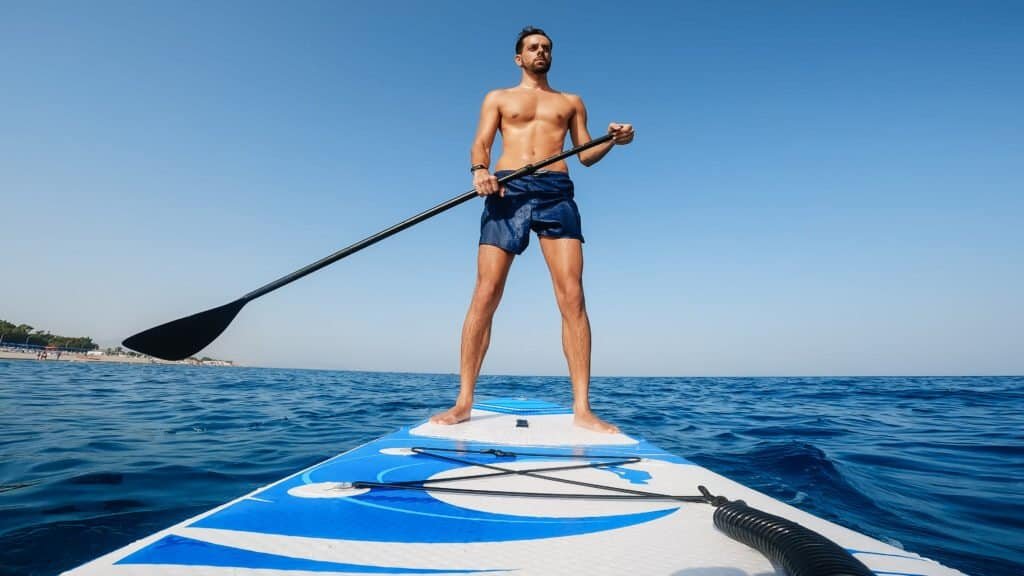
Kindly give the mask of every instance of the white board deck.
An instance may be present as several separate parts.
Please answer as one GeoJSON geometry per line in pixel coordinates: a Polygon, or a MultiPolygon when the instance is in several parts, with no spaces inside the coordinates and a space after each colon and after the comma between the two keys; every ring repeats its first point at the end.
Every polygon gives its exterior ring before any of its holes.
{"type": "Polygon", "coordinates": [[[622,434],[607,435],[575,428],[568,410],[546,402],[502,398],[475,405],[470,421],[450,427],[425,423],[395,432],[108,554],[66,573],[76,575],[149,575],[176,574],[220,576],[414,574],[618,575],[767,576],[778,572],[759,552],[731,539],[713,527],[711,505],[667,500],[602,500],[441,492],[436,487],[469,488],[486,491],[573,494],[609,494],[607,489],[574,485],[509,471],[568,466],[609,461],[607,457],[639,458],[638,463],[545,472],[544,476],[661,494],[694,495],[697,485],[799,523],[837,542],[880,576],[955,575],[960,572],[804,512],[752,490],[639,439],[622,434]],[[474,479],[432,483],[428,489],[350,487],[354,481],[397,482],[488,474],[474,479]]]}

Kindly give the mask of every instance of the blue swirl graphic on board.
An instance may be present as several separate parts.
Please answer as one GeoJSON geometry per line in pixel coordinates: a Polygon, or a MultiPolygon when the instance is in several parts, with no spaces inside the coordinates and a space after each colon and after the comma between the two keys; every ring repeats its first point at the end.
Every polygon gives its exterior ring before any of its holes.
{"type": "MultiPolygon", "coordinates": [[[[546,517],[540,509],[536,515],[511,515],[464,508],[436,499],[425,491],[413,489],[374,489],[362,494],[339,498],[299,498],[288,494],[289,489],[306,484],[324,482],[351,482],[360,480],[399,481],[422,479],[462,466],[421,455],[409,456],[380,454],[380,448],[410,446],[409,436],[399,433],[374,442],[260,492],[256,495],[195,522],[190,526],[282,535],[364,541],[415,543],[453,543],[498,542],[548,538],[584,534],[616,529],[656,520],[678,510],[676,504],[661,510],[606,516],[546,517]]],[[[649,473],[618,468],[608,471],[633,483],[646,483],[649,473]]],[[[456,443],[433,441],[433,447],[454,447],[456,443]]],[[[423,438],[412,442],[423,444],[423,438]]]]}

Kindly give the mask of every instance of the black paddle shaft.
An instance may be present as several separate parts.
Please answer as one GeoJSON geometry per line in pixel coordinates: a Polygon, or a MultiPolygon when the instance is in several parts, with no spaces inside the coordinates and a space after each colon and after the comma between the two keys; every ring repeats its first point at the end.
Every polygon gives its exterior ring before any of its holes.
{"type": "MultiPolygon", "coordinates": [[[[475,189],[462,194],[355,243],[285,276],[252,291],[240,298],[247,302],[262,296],[331,264],[421,222],[466,202],[479,195],[475,189]]],[[[497,180],[501,184],[533,173],[544,167],[611,140],[612,134],[606,134],[586,143],[552,156],[533,164],[529,164],[497,180]]]]}
{"type": "MultiPolygon", "coordinates": [[[[124,346],[139,352],[167,360],[182,360],[196,353],[214,341],[226,328],[246,303],[288,284],[416,224],[461,204],[477,196],[477,192],[472,190],[436,206],[347,247],[257,289],[230,303],[157,326],[134,335],[124,340],[124,346]]],[[[535,172],[539,169],[610,140],[612,136],[608,134],[581,145],[560,153],[536,163],[527,165],[499,179],[500,184],[535,172]]]]}

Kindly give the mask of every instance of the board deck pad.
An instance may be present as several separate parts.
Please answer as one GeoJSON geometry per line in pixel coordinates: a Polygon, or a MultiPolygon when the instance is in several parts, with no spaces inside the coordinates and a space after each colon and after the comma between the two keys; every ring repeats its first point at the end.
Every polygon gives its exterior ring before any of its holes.
{"type": "Polygon", "coordinates": [[[573,425],[571,411],[555,404],[529,399],[497,399],[475,404],[470,421],[450,426],[424,423],[389,434],[66,572],[75,575],[212,575],[409,574],[622,575],[767,576],[780,573],[761,553],[726,536],[712,525],[713,506],[665,499],[654,500],[579,498],[574,496],[621,494],[600,486],[673,495],[695,495],[698,486],[802,524],[840,544],[879,576],[954,575],[961,572],[809,514],[743,486],[636,437],[583,430],[573,425]],[[434,479],[426,488],[353,486],[357,482],[386,483],[411,482],[434,479]],[[552,497],[499,494],[508,492],[558,494],[552,497]],[[473,489],[484,493],[447,492],[443,488],[473,489]],[[542,468],[561,468],[553,471],[528,472],[542,468]],[[444,480],[469,475],[472,479],[444,480]]]}

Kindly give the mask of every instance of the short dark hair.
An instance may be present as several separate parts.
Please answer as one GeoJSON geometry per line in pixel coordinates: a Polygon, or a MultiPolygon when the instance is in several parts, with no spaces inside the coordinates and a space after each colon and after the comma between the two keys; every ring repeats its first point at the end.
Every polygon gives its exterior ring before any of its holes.
{"type": "Polygon", "coordinates": [[[522,50],[523,42],[526,37],[532,35],[541,35],[548,39],[553,48],[553,42],[549,36],[542,29],[533,27],[528,25],[521,30],[518,35],[515,47],[515,54],[520,54],[522,50]]]}

